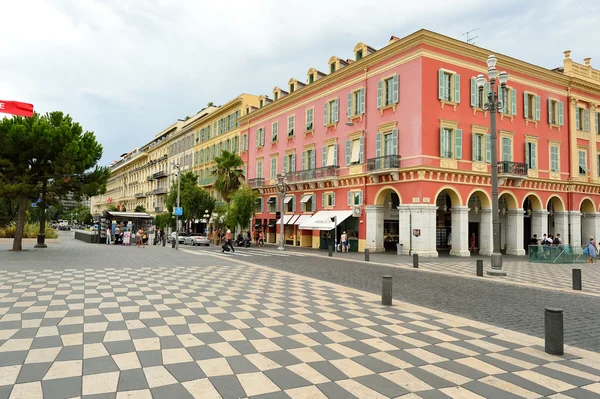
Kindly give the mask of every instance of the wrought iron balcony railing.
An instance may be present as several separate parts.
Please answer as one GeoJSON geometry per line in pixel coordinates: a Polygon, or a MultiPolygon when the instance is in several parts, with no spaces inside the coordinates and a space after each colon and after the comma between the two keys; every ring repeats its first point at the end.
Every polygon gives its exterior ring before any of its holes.
{"type": "Polygon", "coordinates": [[[285,176],[288,183],[292,183],[303,182],[313,180],[318,180],[326,178],[337,177],[339,172],[339,165],[332,165],[314,169],[310,169],[287,173],[285,176]]]}
{"type": "Polygon", "coordinates": [[[167,192],[167,188],[163,187],[162,188],[158,188],[153,190],[151,193],[151,194],[156,195],[166,194],[167,192]]]}
{"type": "Polygon", "coordinates": [[[262,188],[264,184],[264,178],[254,178],[248,180],[248,184],[250,188],[262,188]]]}
{"type": "Polygon", "coordinates": [[[147,196],[146,193],[140,192],[141,193],[136,193],[135,196],[135,198],[145,198],[147,196]]]}
{"type": "Polygon", "coordinates": [[[502,175],[521,176],[525,177],[528,176],[528,167],[526,163],[513,162],[509,161],[502,161],[498,163],[498,173],[502,175]]]}
{"type": "Polygon", "coordinates": [[[371,172],[382,171],[390,169],[396,169],[400,168],[400,155],[386,155],[381,157],[371,158],[367,160],[367,172],[371,172]]]}
{"type": "Polygon", "coordinates": [[[153,174],[152,176],[154,179],[166,177],[168,176],[166,171],[164,170],[160,171],[159,171],[153,174]]]}
{"type": "Polygon", "coordinates": [[[154,179],[155,178],[151,175],[150,175],[148,176],[147,177],[147,181],[153,181],[154,179]]]}

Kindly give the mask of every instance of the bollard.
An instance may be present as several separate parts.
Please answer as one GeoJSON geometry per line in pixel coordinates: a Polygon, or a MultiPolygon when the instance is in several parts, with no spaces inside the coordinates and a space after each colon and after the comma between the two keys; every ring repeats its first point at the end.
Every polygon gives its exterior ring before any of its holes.
{"type": "Polygon", "coordinates": [[[166,239],[163,238],[161,241],[162,241],[162,246],[165,247],[166,245],[166,239]]]}
{"type": "Polygon", "coordinates": [[[383,277],[382,275],[382,305],[389,306],[393,305],[392,304],[392,276],[388,275],[384,275],[383,277]]]}
{"type": "Polygon", "coordinates": [[[418,268],[419,266],[418,254],[413,254],[413,268],[418,268]]]}
{"type": "Polygon", "coordinates": [[[175,246],[175,241],[174,237],[171,241],[171,245],[172,244],[171,246],[174,250],[175,246]]]}
{"type": "Polygon", "coordinates": [[[476,275],[479,276],[483,276],[483,260],[477,260],[476,263],[476,275]]]}
{"type": "Polygon", "coordinates": [[[365,249],[365,261],[369,261],[369,249],[365,249]]]}
{"type": "Polygon", "coordinates": [[[563,310],[561,309],[545,308],[545,352],[552,355],[563,355],[564,351],[563,310]]]}
{"type": "Polygon", "coordinates": [[[582,278],[581,269],[572,269],[573,290],[582,290],[582,278]]]}
{"type": "Polygon", "coordinates": [[[330,244],[328,244],[328,253],[329,257],[332,257],[332,253],[333,253],[332,249],[332,245],[330,244]]]}

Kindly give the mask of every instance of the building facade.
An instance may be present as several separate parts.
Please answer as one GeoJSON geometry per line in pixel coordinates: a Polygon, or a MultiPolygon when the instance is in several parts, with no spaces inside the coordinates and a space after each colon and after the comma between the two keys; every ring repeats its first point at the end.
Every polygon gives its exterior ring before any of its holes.
{"type": "MultiPolygon", "coordinates": [[[[285,241],[292,245],[317,248],[326,246],[326,235],[337,224],[337,237],[345,230],[350,239],[351,250],[392,251],[401,243],[403,252],[434,256],[443,253],[460,256],[470,256],[470,237],[475,237],[474,249],[485,256],[492,253],[490,114],[482,109],[490,85],[480,95],[474,77],[487,73],[486,59],[493,52],[431,32],[422,30],[404,38],[391,37],[389,45],[377,50],[360,42],[353,50],[353,59],[329,58],[326,75],[311,67],[305,84],[291,78],[286,91],[275,87],[272,101],[252,110],[240,120],[242,141],[250,144],[242,148],[249,184],[262,193],[254,226],[267,232],[268,242],[279,240],[278,212],[284,211],[285,241]],[[286,198],[280,198],[277,182],[285,171],[286,198]]],[[[589,236],[600,235],[600,157],[597,150],[599,119],[596,107],[600,99],[600,71],[593,69],[588,58],[581,65],[573,61],[567,51],[561,68],[550,70],[498,54],[497,68],[510,74],[507,89],[500,99],[503,104],[497,120],[500,194],[501,247],[506,253],[524,255],[528,241],[532,234],[560,234],[564,241],[577,246],[589,236]]]]}

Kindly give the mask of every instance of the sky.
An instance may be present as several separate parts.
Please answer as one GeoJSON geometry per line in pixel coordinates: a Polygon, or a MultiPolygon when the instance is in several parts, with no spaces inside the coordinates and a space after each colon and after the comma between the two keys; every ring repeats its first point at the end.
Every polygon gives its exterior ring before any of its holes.
{"type": "Polygon", "coordinates": [[[352,58],[352,50],[359,41],[377,49],[386,46],[391,36],[403,37],[423,28],[466,41],[465,32],[475,29],[475,45],[547,68],[562,66],[563,50],[572,50],[571,58],[580,63],[589,56],[594,67],[600,70],[600,48],[598,41],[600,10],[596,0],[505,0],[494,2],[479,0],[423,0],[419,1],[381,0],[264,0],[244,1],[222,0],[215,2],[192,0],[0,0],[0,99],[32,103],[40,113],[59,110],[69,114],[87,130],[94,132],[105,150],[101,164],[109,164],[121,154],[143,145],[175,121],[196,113],[208,103],[223,104],[241,93],[272,95],[273,86],[285,87],[291,76],[305,82],[308,69],[313,67],[326,72],[329,57],[352,58]]]}

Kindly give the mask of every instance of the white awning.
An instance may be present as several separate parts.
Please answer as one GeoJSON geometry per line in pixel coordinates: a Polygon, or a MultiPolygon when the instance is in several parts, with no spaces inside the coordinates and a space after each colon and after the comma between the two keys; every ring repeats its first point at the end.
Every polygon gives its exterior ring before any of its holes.
{"type": "Polygon", "coordinates": [[[308,220],[300,224],[299,228],[306,230],[323,230],[328,231],[333,229],[336,227],[334,223],[331,218],[337,217],[337,223],[338,225],[352,215],[352,211],[345,210],[343,211],[319,211],[308,220]]]}
{"type": "Polygon", "coordinates": [[[286,223],[289,225],[295,225],[297,220],[300,216],[301,215],[293,215],[293,217],[286,223]]]}
{"type": "Polygon", "coordinates": [[[284,204],[288,204],[291,200],[292,201],[293,196],[286,196],[284,200],[284,204]]]}
{"type": "Polygon", "coordinates": [[[297,220],[293,223],[296,225],[299,225],[303,223],[311,218],[311,215],[300,215],[297,220]]]}
{"type": "MultiPolygon", "coordinates": [[[[297,216],[293,214],[285,214],[284,217],[284,224],[289,224],[290,221],[292,217],[297,216]]],[[[278,225],[281,224],[281,220],[280,218],[277,222],[278,225]]]]}
{"type": "Polygon", "coordinates": [[[309,195],[304,195],[301,200],[301,203],[306,203],[310,200],[312,199],[312,194],[307,194],[309,195]]]}

